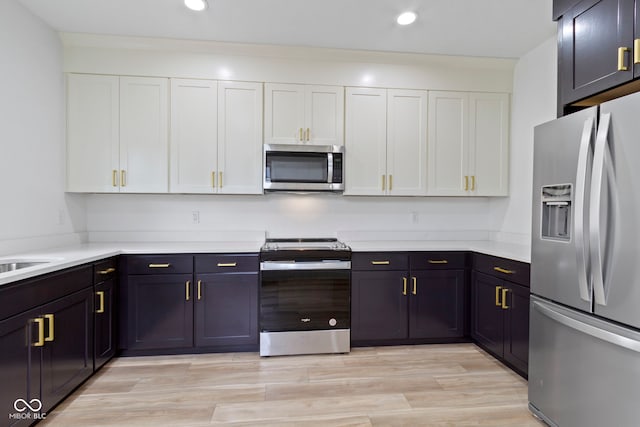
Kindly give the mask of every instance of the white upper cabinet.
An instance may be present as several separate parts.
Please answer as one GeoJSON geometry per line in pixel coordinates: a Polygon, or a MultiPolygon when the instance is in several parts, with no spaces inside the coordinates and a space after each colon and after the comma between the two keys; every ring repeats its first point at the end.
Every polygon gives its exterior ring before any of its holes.
{"type": "Polygon", "coordinates": [[[344,128],[344,88],[335,86],[284,84],[265,83],[265,109],[264,113],[265,121],[265,135],[264,142],[268,144],[299,144],[342,145],[344,128]]]}
{"type": "Polygon", "coordinates": [[[345,185],[345,195],[425,195],[427,190],[427,92],[416,90],[394,90],[363,88],[347,88],[346,102],[345,185]]]}
{"type": "Polygon", "coordinates": [[[171,79],[171,130],[170,153],[170,191],[176,193],[215,193],[215,184],[217,164],[218,110],[218,82],[209,80],[171,79]]]}
{"type": "Polygon", "coordinates": [[[67,171],[66,190],[72,192],[119,192],[119,78],[115,76],[68,74],[67,79],[67,171]]]}
{"type": "Polygon", "coordinates": [[[262,194],[262,133],[263,123],[262,119],[263,91],[262,83],[242,82],[219,82],[218,87],[218,180],[217,184],[218,192],[229,194],[262,194]]]}
{"type": "Polygon", "coordinates": [[[508,175],[509,155],[508,151],[509,119],[509,95],[504,93],[476,93],[433,91],[429,93],[429,195],[454,196],[508,196],[508,175]]]}

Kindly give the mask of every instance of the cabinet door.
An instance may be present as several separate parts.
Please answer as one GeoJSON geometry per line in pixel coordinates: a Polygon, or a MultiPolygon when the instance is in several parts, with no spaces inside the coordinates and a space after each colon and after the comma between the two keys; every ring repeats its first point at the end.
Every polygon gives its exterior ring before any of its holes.
{"type": "Polygon", "coordinates": [[[168,191],[168,80],[164,78],[132,77],[120,77],[120,192],[162,193],[168,191]]]}
{"type": "Polygon", "coordinates": [[[171,118],[170,165],[170,192],[179,193],[211,193],[215,191],[215,179],[217,171],[217,109],[218,105],[217,94],[218,88],[217,81],[203,80],[171,79],[171,118]]]}
{"type": "Polygon", "coordinates": [[[471,326],[471,334],[474,339],[484,346],[491,352],[499,357],[503,357],[504,328],[503,325],[504,311],[498,303],[500,298],[503,285],[503,281],[499,279],[480,273],[474,271],[472,275],[471,298],[472,311],[471,326]]]}
{"type": "Polygon", "coordinates": [[[42,359],[41,387],[43,411],[46,412],[59,402],[93,373],[93,308],[94,298],[92,288],[87,288],[41,307],[40,314],[45,320],[45,345],[41,347],[42,359]]]}
{"type": "Polygon", "coordinates": [[[282,144],[303,143],[305,139],[305,125],[304,121],[305,103],[305,86],[293,84],[281,84],[265,83],[265,108],[264,115],[265,119],[264,130],[265,130],[264,141],[267,144],[282,144]]]}
{"type": "Polygon", "coordinates": [[[193,347],[193,290],[191,274],[168,274],[164,275],[146,275],[128,276],[128,331],[129,341],[128,349],[132,350],[145,349],[179,348],[193,347]]]}
{"type": "Polygon", "coordinates": [[[305,141],[312,144],[325,145],[343,145],[344,141],[344,88],[333,86],[307,86],[305,90],[305,141]]]}
{"type": "Polygon", "coordinates": [[[469,194],[480,196],[508,196],[509,164],[509,95],[502,93],[470,93],[469,98],[469,150],[468,154],[469,162],[468,176],[470,177],[469,194]]]}
{"type": "Polygon", "coordinates": [[[98,369],[106,363],[111,358],[115,355],[116,348],[115,319],[115,279],[110,279],[94,285],[95,295],[94,305],[95,309],[94,320],[94,370],[98,369]]]}
{"type": "Polygon", "coordinates": [[[255,273],[226,273],[198,274],[197,279],[195,313],[195,345],[199,347],[214,346],[258,345],[258,272],[255,273]]]}
{"type": "Polygon", "coordinates": [[[387,180],[388,194],[404,196],[420,196],[427,194],[427,92],[414,90],[388,90],[387,143],[387,180]]]}
{"type": "Polygon", "coordinates": [[[219,193],[232,194],[262,194],[262,188],[262,104],[262,84],[247,82],[218,82],[218,176],[217,187],[219,193]]]}
{"type": "Polygon", "coordinates": [[[351,325],[351,341],[372,341],[408,338],[408,324],[407,320],[408,306],[408,277],[407,272],[389,271],[358,271],[352,273],[352,302],[351,325]]]}
{"type": "Polygon", "coordinates": [[[410,291],[409,318],[409,338],[455,338],[464,336],[464,288],[464,270],[433,270],[412,272],[410,291]]]}
{"type": "Polygon", "coordinates": [[[428,122],[428,182],[430,195],[457,196],[466,195],[469,187],[468,168],[468,114],[469,94],[462,92],[429,91],[428,122]]]}
{"type": "Polygon", "coordinates": [[[115,76],[68,74],[67,79],[67,192],[118,192],[119,150],[119,79],[115,76]]]}
{"type": "Polygon", "coordinates": [[[509,308],[505,312],[506,317],[505,324],[505,330],[504,357],[506,361],[510,363],[526,375],[528,370],[529,334],[529,289],[525,287],[507,282],[503,282],[509,287],[506,304],[509,308]]]}
{"type": "Polygon", "coordinates": [[[361,88],[347,88],[346,95],[345,152],[345,195],[382,195],[386,193],[386,122],[387,94],[385,89],[361,88]]]}
{"type": "Polygon", "coordinates": [[[631,80],[633,76],[633,60],[632,53],[634,32],[634,0],[584,0],[568,11],[560,21],[561,29],[559,33],[559,83],[561,103],[568,104],[631,80]],[[619,64],[619,48],[625,48],[629,51],[623,53],[623,63],[619,64]]]}

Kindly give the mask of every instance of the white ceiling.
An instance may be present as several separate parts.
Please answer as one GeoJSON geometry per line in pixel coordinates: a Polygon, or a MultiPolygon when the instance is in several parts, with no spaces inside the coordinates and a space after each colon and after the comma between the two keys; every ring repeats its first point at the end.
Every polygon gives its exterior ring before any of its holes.
{"type": "Polygon", "coordinates": [[[208,0],[209,8],[204,12],[193,12],[183,7],[183,0],[18,0],[57,31],[216,41],[338,48],[384,51],[511,58],[517,58],[555,34],[556,26],[551,19],[552,0],[208,0]],[[409,27],[400,27],[395,22],[395,17],[406,9],[418,12],[418,21],[409,27]]]}

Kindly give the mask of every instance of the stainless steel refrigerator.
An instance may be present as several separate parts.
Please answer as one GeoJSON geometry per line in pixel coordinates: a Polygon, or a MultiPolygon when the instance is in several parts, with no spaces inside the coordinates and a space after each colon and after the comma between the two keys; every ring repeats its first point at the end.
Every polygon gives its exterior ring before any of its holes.
{"type": "Polygon", "coordinates": [[[551,426],[567,427],[640,426],[640,92],[593,107],[535,127],[533,194],[529,372],[529,408],[551,426]]]}

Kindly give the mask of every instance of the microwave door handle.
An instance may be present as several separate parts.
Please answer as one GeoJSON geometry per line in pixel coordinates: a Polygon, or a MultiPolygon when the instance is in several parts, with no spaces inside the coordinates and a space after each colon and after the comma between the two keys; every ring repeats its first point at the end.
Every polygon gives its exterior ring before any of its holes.
{"type": "Polygon", "coordinates": [[[586,217],[585,204],[589,164],[590,163],[592,138],[595,125],[594,118],[592,117],[584,122],[578,158],[575,195],[574,223],[575,246],[578,271],[578,279],[580,298],[588,302],[591,302],[591,295],[590,282],[588,278],[588,255],[589,251],[588,240],[585,241],[586,226],[585,221],[586,217]]]}
{"type": "Polygon", "coordinates": [[[333,153],[327,153],[328,171],[328,178],[327,182],[332,184],[333,180],[334,165],[333,158],[333,153]]]}

